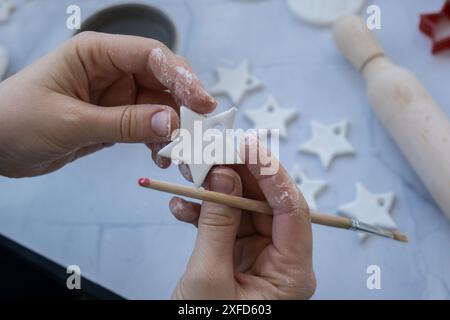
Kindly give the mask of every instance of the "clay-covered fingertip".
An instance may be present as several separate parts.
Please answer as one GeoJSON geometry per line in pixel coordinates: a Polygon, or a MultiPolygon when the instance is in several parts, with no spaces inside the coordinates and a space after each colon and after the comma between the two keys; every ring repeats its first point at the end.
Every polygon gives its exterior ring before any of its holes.
{"type": "Polygon", "coordinates": [[[205,91],[203,89],[202,92],[198,96],[194,96],[189,99],[186,104],[189,108],[196,112],[203,114],[208,114],[214,111],[219,103],[205,91]]]}

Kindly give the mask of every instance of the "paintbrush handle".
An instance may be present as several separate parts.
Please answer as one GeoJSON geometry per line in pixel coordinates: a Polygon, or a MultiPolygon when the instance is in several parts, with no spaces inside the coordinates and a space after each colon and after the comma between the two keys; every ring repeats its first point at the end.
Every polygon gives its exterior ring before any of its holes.
{"type": "MultiPolygon", "coordinates": [[[[231,207],[258,213],[270,215],[273,215],[272,209],[267,202],[244,198],[236,196],[228,195],[212,191],[185,186],[157,180],[151,180],[147,178],[143,178],[139,180],[139,184],[143,187],[159,191],[188,197],[204,201],[212,202],[225,205],[231,207]]],[[[407,236],[397,231],[393,232],[374,227],[346,217],[328,215],[315,212],[311,212],[311,222],[315,224],[344,229],[366,232],[389,238],[403,242],[408,242],[407,236]]]]}
{"type": "MultiPolygon", "coordinates": [[[[143,187],[149,188],[155,190],[192,198],[199,200],[217,203],[231,207],[258,213],[272,215],[273,213],[271,208],[267,202],[244,198],[220,193],[171,183],[163,181],[153,180],[143,178],[139,180],[139,184],[143,187]]],[[[327,215],[315,212],[311,212],[311,219],[312,223],[327,226],[345,229],[350,229],[352,226],[352,219],[344,217],[327,215]]]]}

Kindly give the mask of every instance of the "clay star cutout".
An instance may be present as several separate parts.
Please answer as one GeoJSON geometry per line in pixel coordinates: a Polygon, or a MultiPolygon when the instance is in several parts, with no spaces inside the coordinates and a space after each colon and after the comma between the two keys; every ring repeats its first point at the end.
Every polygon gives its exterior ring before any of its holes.
{"type": "Polygon", "coordinates": [[[327,184],[325,181],[319,180],[312,180],[307,177],[299,165],[295,165],[292,171],[291,175],[298,187],[301,191],[309,207],[313,210],[317,210],[316,197],[326,188],[327,184]]]}
{"type": "MultiPolygon", "coordinates": [[[[357,182],[356,189],[356,199],[354,202],[344,205],[339,208],[340,213],[349,217],[354,218],[360,221],[375,226],[393,230],[398,228],[389,213],[394,203],[395,197],[393,193],[381,194],[372,194],[361,184],[357,182]]],[[[367,238],[367,234],[361,232],[359,237],[363,240],[367,238]]]]}
{"type": "Polygon", "coordinates": [[[279,130],[279,136],[285,139],[287,135],[287,131],[286,127],[288,123],[295,119],[298,115],[298,110],[291,108],[282,108],[272,96],[269,97],[265,104],[259,109],[247,111],[245,115],[248,119],[254,123],[254,127],[258,130],[262,129],[273,130],[279,130]]]}
{"type": "Polygon", "coordinates": [[[15,7],[15,6],[11,1],[7,0],[1,0],[0,3],[0,23],[4,23],[4,22],[8,21],[9,18],[12,12],[14,11],[15,7]]]}
{"type": "MultiPolygon", "coordinates": [[[[195,187],[200,187],[204,181],[208,173],[213,166],[217,164],[231,164],[225,160],[212,163],[205,162],[203,157],[206,146],[211,144],[211,141],[206,141],[204,134],[206,130],[213,129],[221,130],[220,136],[223,140],[225,130],[234,128],[235,119],[237,108],[232,108],[222,113],[209,117],[196,113],[185,107],[181,107],[180,112],[180,129],[186,129],[190,134],[188,143],[192,150],[184,150],[185,141],[182,141],[185,137],[180,134],[169,144],[158,152],[158,155],[168,158],[186,163],[189,167],[195,187]]],[[[227,140],[223,146],[225,150],[236,150],[227,140]]]]}
{"type": "Polygon", "coordinates": [[[245,93],[262,87],[262,83],[250,74],[250,69],[248,61],[245,60],[239,65],[234,69],[232,69],[221,67],[217,68],[218,83],[209,90],[211,94],[216,95],[227,95],[232,101],[236,106],[240,103],[245,93]]]}
{"type": "Polygon", "coordinates": [[[442,10],[438,13],[422,14],[420,18],[420,23],[419,27],[421,31],[430,37],[433,41],[432,52],[434,54],[450,48],[450,1],[446,1],[442,10]]]}
{"type": "Polygon", "coordinates": [[[348,126],[347,120],[342,122],[328,126],[316,122],[312,122],[312,126],[313,134],[312,139],[300,146],[300,151],[305,153],[316,154],[320,159],[325,168],[328,169],[333,159],[338,156],[355,154],[355,150],[349,143],[346,138],[348,126]]]}

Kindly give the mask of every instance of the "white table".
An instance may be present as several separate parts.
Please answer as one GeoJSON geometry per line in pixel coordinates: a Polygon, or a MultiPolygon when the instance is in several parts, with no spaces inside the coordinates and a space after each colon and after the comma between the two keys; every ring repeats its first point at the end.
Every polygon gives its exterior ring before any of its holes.
{"type": "MultiPolygon", "coordinates": [[[[413,240],[409,246],[378,238],[371,238],[362,245],[355,233],[314,226],[314,264],[318,280],[318,287],[314,298],[375,298],[450,298],[450,225],[372,112],[366,98],[363,80],[336,50],[329,29],[317,29],[301,23],[292,15],[283,0],[240,1],[228,0],[152,0],[143,2],[158,6],[175,21],[180,36],[179,53],[187,57],[200,77],[208,87],[215,82],[214,68],[219,65],[234,65],[246,58],[251,62],[254,74],[265,84],[265,89],[248,96],[240,108],[237,126],[247,129],[251,125],[244,119],[242,111],[257,108],[272,94],[282,106],[299,108],[301,118],[289,127],[289,138],[281,144],[281,161],[289,170],[298,161],[312,178],[326,179],[331,187],[317,200],[321,211],[335,213],[337,207],[355,199],[355,182],[361,182],[374,193],[395,192],[397,199],[392,216],[400,228],[413,240]],[[347,118],[351,124],[349,139],[357,150],[357,157],[337,159],[327,173],[316,158],[298,153],[298,145],[310,138],[310,120],[333,123],[347,118]],[[382,273],[382,290],[368,290],[366,286],[366,268],[374,264],[380,266],[382,273]]],[[[196,229],[176,221],[166,208],[170,196],[138,188],[136,182],[139,177],[147,176],[184,183],[176,168],[164,172],[151,163],[149,151],[142,145],[119,145],[78,161],[53,174],[37,178],[18,180],[0,178],[0,233],[64,265],[79,264],[83,275],[128,298],[168,298],[184,268],[193,246],[196,229]]],[[[449,71],[450,54],[430,56],[430,40],[417,29],[419,13],[440,9],[442,1],[402,0],[393,1],[381,0],[376,2],[382,8],[382,29],[377,32],[384,47],[393,60],[413,70],[449,115],[450,109],[449,71]]],[[[39,1],[18,1],[19,5],[8,24],[0,26],[0,43],[9,49],[12,59],[10,74],[19,70],[70,37],[71,33],[65,26],[67,5],[79,3],[84,17],[115,1],[43,0],[39,1]]],[[[230,102],[223,98],[220,109],[229,108],[230,102]]]]}

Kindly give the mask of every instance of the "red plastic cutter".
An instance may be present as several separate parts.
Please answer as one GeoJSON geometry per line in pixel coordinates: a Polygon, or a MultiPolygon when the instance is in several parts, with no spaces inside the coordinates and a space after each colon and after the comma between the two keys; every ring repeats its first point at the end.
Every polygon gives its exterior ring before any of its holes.
{"type": "Polygon", "coordinates": [[[431,38],[433,42],[432,53],[435,54],[442,51],[450,48],[450,30],[445,37],[439,37],[438,32],[442,23],[447,23],[450,27],[450,0],[446,0],[446,1],[441,11],[438,13],[422,14],[420,18],[420,30],[431,38]]]}

